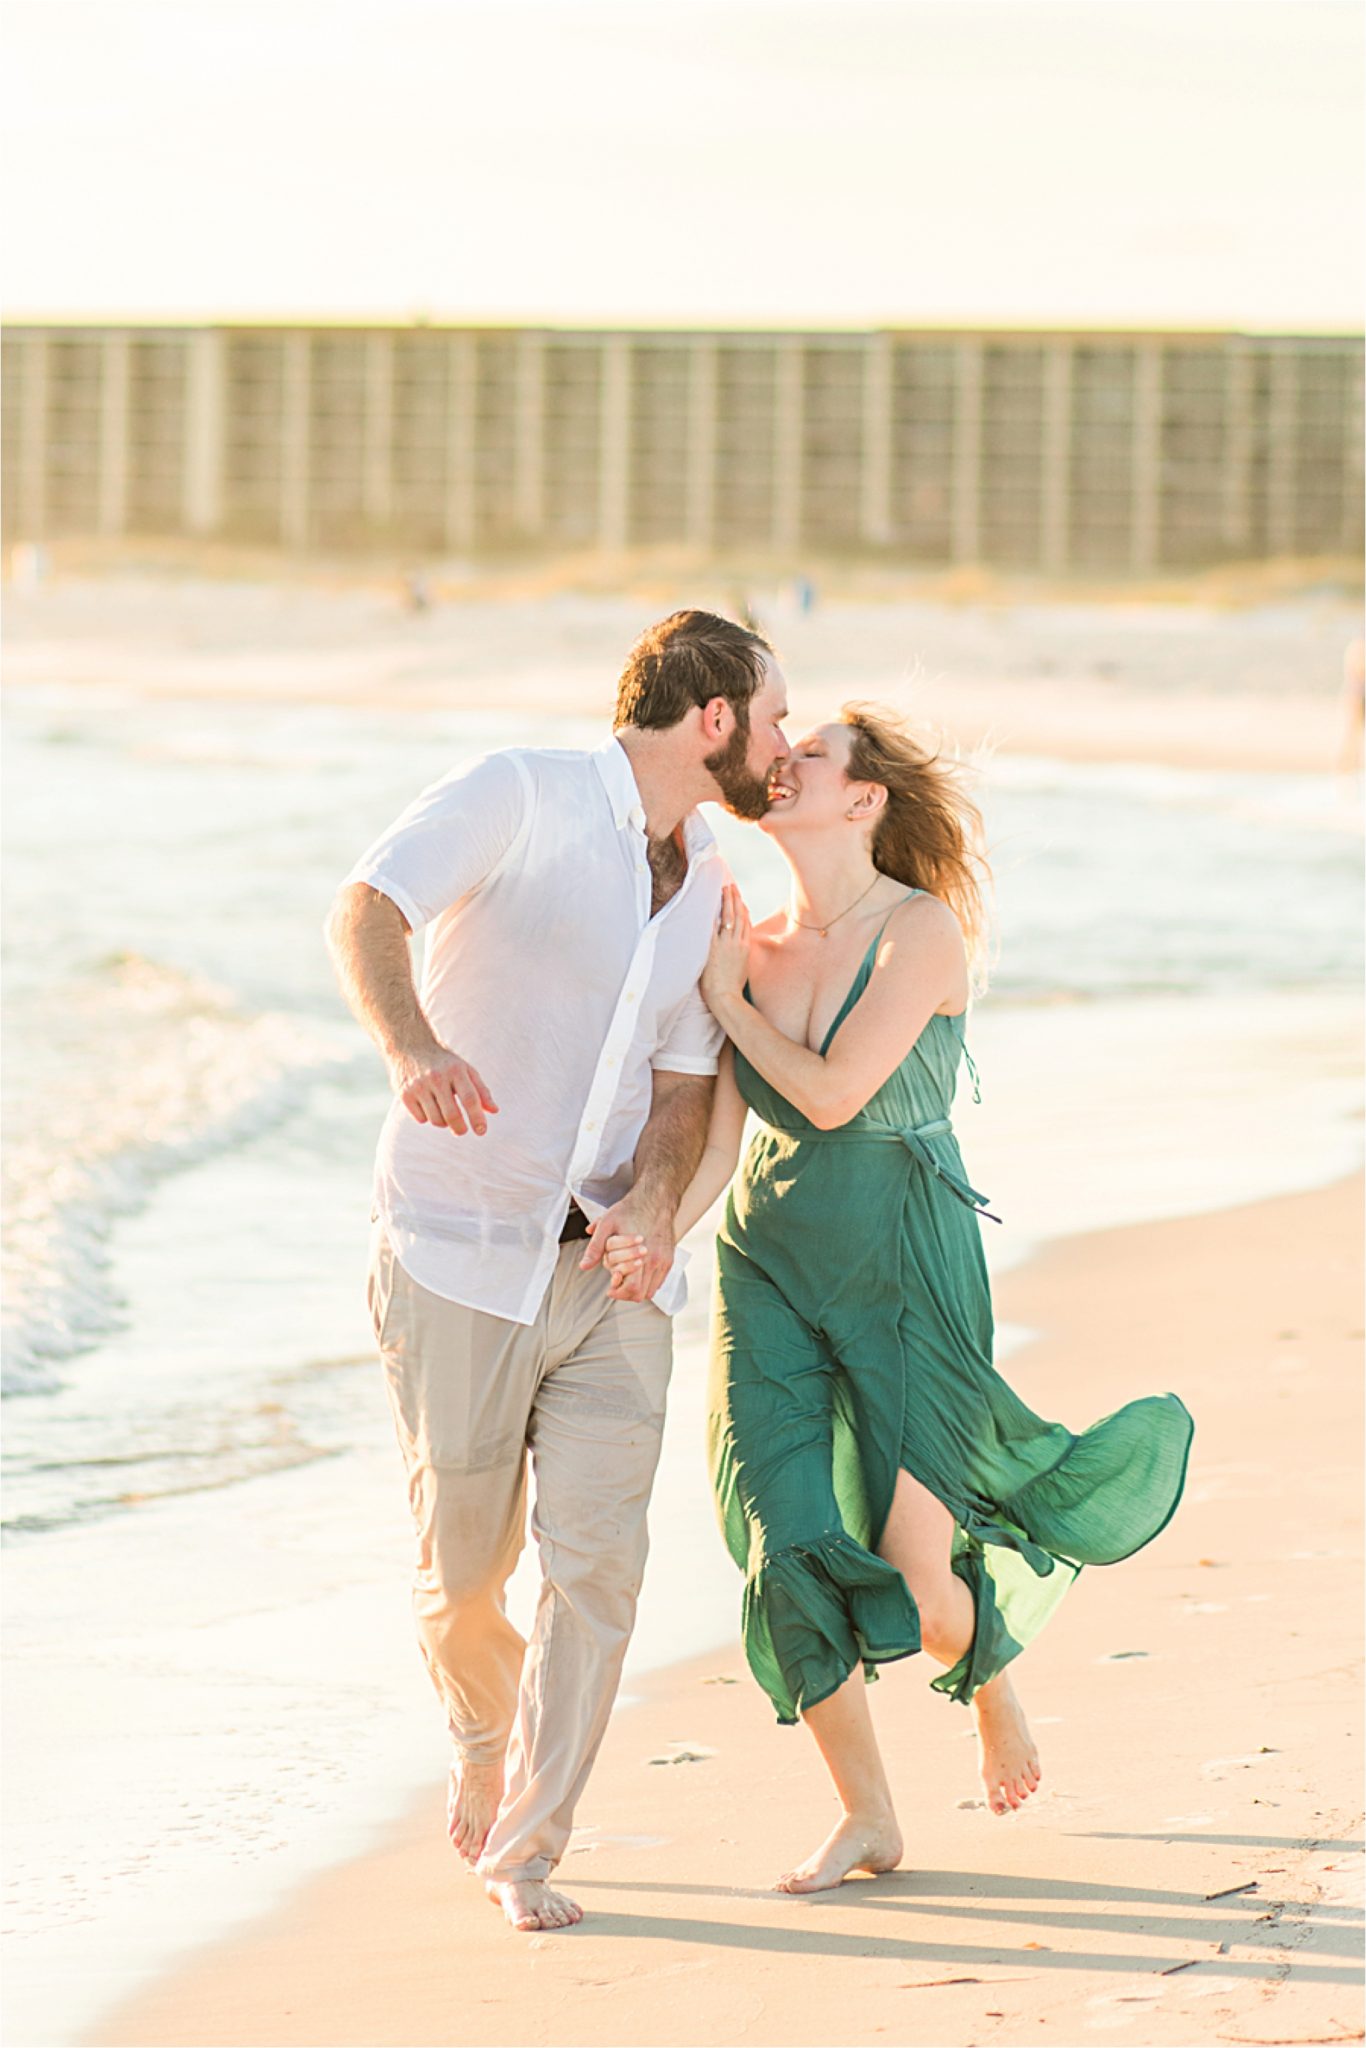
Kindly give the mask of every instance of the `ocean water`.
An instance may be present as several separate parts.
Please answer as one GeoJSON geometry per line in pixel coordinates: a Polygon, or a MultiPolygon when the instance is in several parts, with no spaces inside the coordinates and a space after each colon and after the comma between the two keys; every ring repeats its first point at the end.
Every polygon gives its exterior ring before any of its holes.
{"type": "MultiPolygon", "coordinates": [[[[601,729],[578,720],[141,698],[52,684],[12,693],[5,756],[4,1536],[7,1592],[9,2026],[16,2041],[65,2040],[132,1977],[368,1835],[410,1785],[440,1778],[442,1737],[408,1631],[406,1506],[362,1301],[370,1153],[387,1102],[382,1068],[335,994],[320,934],[330,895],[358,852],[422,785],[468,754],[506,743],[594,745],[601,729]]],[[[1359,1160],[1360,794],[1331,779],[1072,764],[1003,756],[985,764],[981,791],[995,859],[1000,936],[991,988],[972,1023],[984,1100],[958,1106],[968,1170],[1007,1220],[987,1241],[997,1270],[1055,1234],[1208,1208],[1333,1179],[1359,1160]]],[[[710,1530],[701,1461],[708,1241],[698,1230],[634,1669],[707,1648],[730,1634],[739,1590],[710,1530]]],[[[761,834],[717,816],[726,855],[756,915],[781,899],[785,871],[761,834]]]]}

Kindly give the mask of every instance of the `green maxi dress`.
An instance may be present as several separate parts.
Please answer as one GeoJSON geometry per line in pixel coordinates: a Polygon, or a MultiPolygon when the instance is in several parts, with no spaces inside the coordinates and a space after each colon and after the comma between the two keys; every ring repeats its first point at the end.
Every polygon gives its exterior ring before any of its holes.
{"type": "MultiPolygon", "coordinates": [[[[734,1184],[719,1239],[708,1448],[725,1541],[746,1577],[741,1625],[749,1663],[784,1724],[835,1692],[861,1660],[867,1670],[920,1649],[919,1613],[904,1578],[875,1553],[903,1468],[948,1506],[955,1523],[951,1566],[975,1597],[976,1633],[962,1660],[932,1684],[965,1703],[1034,1637],[1083,1565],[1118,1562],[1152,1540],[1171,1518],[1182,1492],[1193,1423],[1174,1394],[1137,1399],[1079,1434],[1037,1417],[992,1367],[993,1315],[977,1212],[985,1202],[967,1183],[949,1117],[963,1045],[963,1019],[936,1014],[892,1077],[845,1126],[816,1129],[736,1051],[737,1085],[762,1122],[734,1184]]],[[[821,1048],[823,1053],[867,984],[878,940],[873,941],[821,1048]]]]}

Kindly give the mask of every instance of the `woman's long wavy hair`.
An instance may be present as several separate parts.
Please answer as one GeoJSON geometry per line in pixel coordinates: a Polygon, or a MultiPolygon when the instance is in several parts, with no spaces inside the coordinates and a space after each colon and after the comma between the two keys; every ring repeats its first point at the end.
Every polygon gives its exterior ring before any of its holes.
{"type": "Polygon", "coordinates": [[[963,931],[975,991],[985,987],[990,952],[989,867],[985,854],[983,824],[979,809],[967,791],[964,767],[918,738],[904,721],[884,707],[852,702],[841,708],[841,722],[850,729],[848,779],[883,786],[888,796],[872,833],[870,850],[875,868],[900,882],[938,897],[953,910],[963,931]]]}

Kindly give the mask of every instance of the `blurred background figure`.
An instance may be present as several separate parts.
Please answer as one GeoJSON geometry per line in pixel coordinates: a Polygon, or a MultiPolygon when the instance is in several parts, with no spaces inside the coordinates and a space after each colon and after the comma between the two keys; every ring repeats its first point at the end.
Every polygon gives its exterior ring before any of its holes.
{"type": "Polygon", "coordinates": [[[10,579],[17,592],[32,593],[40,588],[48,572],[48,560],[46,550],[36,542],[19,542],[11,550],[9,568],[10,579]]]}
{"type": "Polygon", "coordinates": [[[1358,637],[1349,643],[1344,656],[1342,700],[1343,714],[1343,735],[1339,764],[1342,774],[1349,775],[1361,771],[1363,756],[1363,727],[1366,723],[1366,641],[1358,637]]]}

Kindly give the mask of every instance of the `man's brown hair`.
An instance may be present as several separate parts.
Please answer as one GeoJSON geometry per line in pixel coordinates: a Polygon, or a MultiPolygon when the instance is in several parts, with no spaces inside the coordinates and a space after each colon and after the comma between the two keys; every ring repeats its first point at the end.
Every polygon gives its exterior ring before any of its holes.
{"type": "Polygon", "coordinates": [[[632,647],[619,680],[613,729],[629,726],[663,730],[677,725],[694,706],[701,707],[719,695],[731,703],[740,732],[748,734],[750,702],[763,681],[763,658],[773,650],[760,635],[722,616],[699,610],[685,608],[648,628],[632,647]]]}

